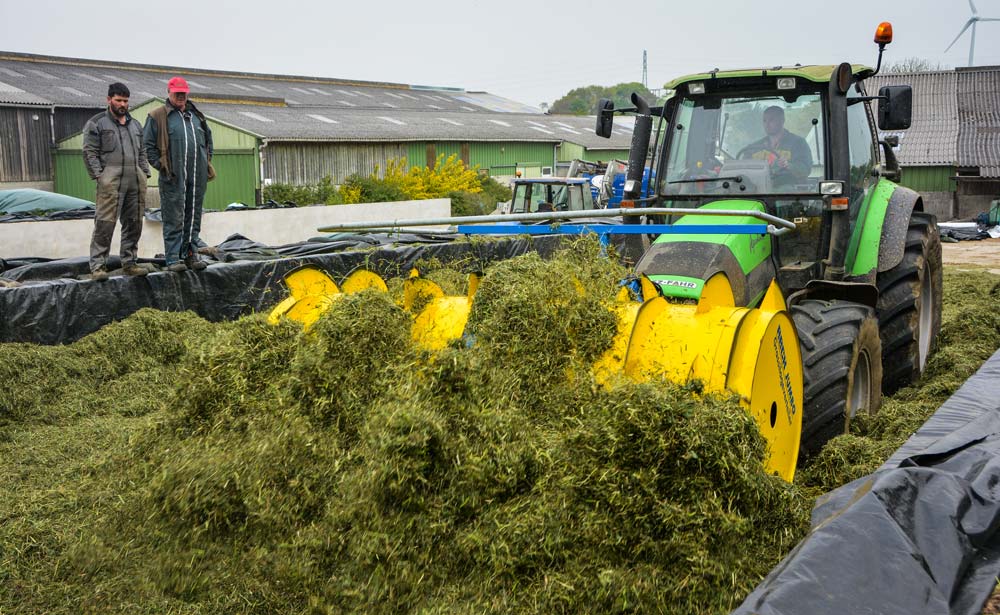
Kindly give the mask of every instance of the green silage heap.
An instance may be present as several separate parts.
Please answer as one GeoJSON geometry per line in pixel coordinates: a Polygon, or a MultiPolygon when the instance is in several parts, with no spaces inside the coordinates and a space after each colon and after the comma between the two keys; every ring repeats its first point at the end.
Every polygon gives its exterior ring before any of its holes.
{"type": "MultiPolygon", "coordinates": [[[[13,384],[0,392],[0,611],[7,613],[598,613],[615,612],[726,613],[738,603],[806,532],[811,501],[802,489],[763,473],[764,443],[742,408],[726,399],[696,400],[690,392],[669,384],[595,386],[588,367],[609,345],[615,326],[606,309],[624,272],[598,255],[595,242],[581,242],[547,262],[532,255],[497,264],[483,280],[468,328],[475,343],[457,342],[436,357],[410,344],[409,315],[396,305],[400,296],[369,291],[340,299],[307,335],[292,323],[272,328],[260,317],[213,325],[190,315],[142,311],[68,347],[1,346],[0,378],[13,384]]],[[[465,277],[443,271],[426,273],[460,286],[465,277]]]]}

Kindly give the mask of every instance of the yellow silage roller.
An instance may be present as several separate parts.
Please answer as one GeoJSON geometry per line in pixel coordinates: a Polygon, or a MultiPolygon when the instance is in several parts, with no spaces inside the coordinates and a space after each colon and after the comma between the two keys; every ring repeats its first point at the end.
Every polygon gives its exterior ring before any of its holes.
{"type": "Polygon", "coordinates": [[[376,274],[363,270],[357,270],[347,276],[340,288],[323,270],[308,265],[297,268],[285,275],[284,281],[290,295],[271,310],[267,321],[274,326],[282,317],[301,322],[307,331],[329,307],[336,300],[347,294],[356,293],[369,288],[387,292],[387,287],[383,279],[376,274]]]}
{"type": "MultiPolygon", "coordinates": [[[[801,357],[795,330],[778,286],[773,281],[758,308],[736,307],[731,287],[725,275],[719,274],[707,281],[697,305],[670,303],[645,276],[641,280],[644,302],[631,301],[625,289],[611,308],[618,317],[618,329],[611,349],[593,366],[597,381],[607,384],[620,373],[639,383],[662,377],[681,384],[701,382],[703,393],[735,394],[757,424],[770,449],[766,467],[789,482],[794,476],[801,432],[803,387],[801,357]]],[[[447,296],[435,282],[418,277],[415,271],[404,284],[403,308],[415,315],[410,335],[417,344],[430,350],[439,350],[463,335],[479,278],[471,275],[467,296],[447,296]]],[[[292,295],[271,312],[270,322],[286,317],[311,325],[342,292],[321,270],[308,267],[291,272],[285,279],[292,295]]],[[[344,293],[369,288],[387,289],[384,282],[374,274],[359,271],[348,276],[343,285],[344,293]]]]}
{"type": "Polygon", "coordinates": [[[758,309],[735,307],[731,286],[724,275],[718,273],[706,283],[700,301],[695,305],[671,303],[659,294],[651,281],[641,278],[644,297],[652,297],[641,303],[620,301],[615,307],[619,323],[614,345],[595,366],[596,378],[605,382],[619,372],[641,383],[661,376],[678,383],[701,382],[704,393],[735,394],[756,422],[770,449],[766,468],[788,481],[794,477],[801,432],[803,387],[802,364],[796,333],[779,288],[773,281],[758,309]]]}

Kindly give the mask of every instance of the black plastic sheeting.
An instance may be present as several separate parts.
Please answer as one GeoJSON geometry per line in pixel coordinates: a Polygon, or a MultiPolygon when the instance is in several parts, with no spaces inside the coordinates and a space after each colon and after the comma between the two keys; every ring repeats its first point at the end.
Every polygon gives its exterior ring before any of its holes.
{"type": "Polygon", "coordinates": [[[0,214],[0,223],[9,223],[39,221],[88,219],[95,218],[95,210],[93,206],[70,210],[62,211],[53,211],[48,213],[32,212],[19,212],[0,214]]]}
{"type": "MultiPolygon", "coordinates": [[[[335,253],[347,250],[422,244],[451,242],[462,237],[456,234],[433,236],[418,234],[343,234],[315,237],[303,242],[273,247],[255,241],[238,234],[232,235],[216,247],[214,255],[203,259],[209,262],[231,262],[243,260],[268,260],[288,256],[300,256],[335,253]]],[[[64,259],[18,258],[0,260],[0,278],[23,283],[61,278],[74,279],[89,274],[89,261],[87,257],[77,257],[64,259]]],[[[113,270],[121,268],[120,257],[111,254],[108,261],[108,268],[113,270]]],[[[159,258],[143,258],[138,261],[163,267],[166,263],[160,254],[159,258]]]]}
{"type": "Polygon", "coordinates": [[[872,613],[910,615],[978,615],[993,591],[1000,571],[1000,354],[999,350],[876,472],[824,495],[813,510],[811,532],[733,613],[763,615],[872,613]]]}
{"type": "Polygon", "coordinates": [[[86,258],[28,264],[4,274],[5,279],[38,279],[42,270],[50,279],[44,282],[34,282],[15,288],[0,288],[0,342],[69,343],[146,307],[167,311],[190,310],[211,321],[230,320],[246,314],[270,309],[287,295],[282,280],[285,274],[302,265],[311,264],[327,270],[337,281],[353,270],[364,267],[386,278],[406,276],[419,259],[437,258],[443,263],[459,262],[466,271],[484,268],[488,263],[535,251],[547,258],[559,245],[563,237],[516,238],[494,241],[461,240],[430,244],[398,245],[402,242],[420,240],[417,236],[400,238],[392,234],[389,247],[372,247],[369,240],[348,241],[352,249],[363,243],[363,250],[340,248],[341,252],[285,257],[289,250],[301,250],[303,245],[338,246],[336,238],[269,249],[245,238],[232,238],[226,256],[257,253],[268,260],[240,260],[215,264],[200,272],[156,272],[143,277],[115,276],[100,282],[76,280],[67,270],[75,271],[86,267],[86,258]]]}
{"type": "Polygon", "coordinates": [[[949,238],[958,241],[966,241],[990,239],[991,237],[988,231],[983,228],[939,227],[939,231],[942,238],[949,238]]]}

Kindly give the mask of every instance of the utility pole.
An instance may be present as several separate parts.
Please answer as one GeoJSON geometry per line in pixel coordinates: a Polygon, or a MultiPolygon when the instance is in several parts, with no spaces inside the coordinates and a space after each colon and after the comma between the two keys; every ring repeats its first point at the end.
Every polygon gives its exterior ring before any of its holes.
{"type": "Polygon", "coordinates": [[[647,50],[644,49],[643,52],[642,73],[642,77],[641,82],[644,87],[648,88],[647,77],[647,50]]]}

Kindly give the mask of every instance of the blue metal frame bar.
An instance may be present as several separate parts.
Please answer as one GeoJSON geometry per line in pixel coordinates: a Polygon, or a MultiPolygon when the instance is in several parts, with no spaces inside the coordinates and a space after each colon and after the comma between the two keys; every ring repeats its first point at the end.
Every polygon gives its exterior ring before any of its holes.
{"type": "Polygon", "coordinates": [[[503,224],[505,225],[458,225],[457,233],[469,235],[510,235],[527,234],[531,235],[570,234],[575,235],[593,233],[603,237],[608,234],[744,234],[763,235],[768,233],[768,224],[741,224],[737,225],[715,224],[700,224],[680,225],[658,224],[632,225],[591,225],[587,224],[531,225],[503,224]]]}

